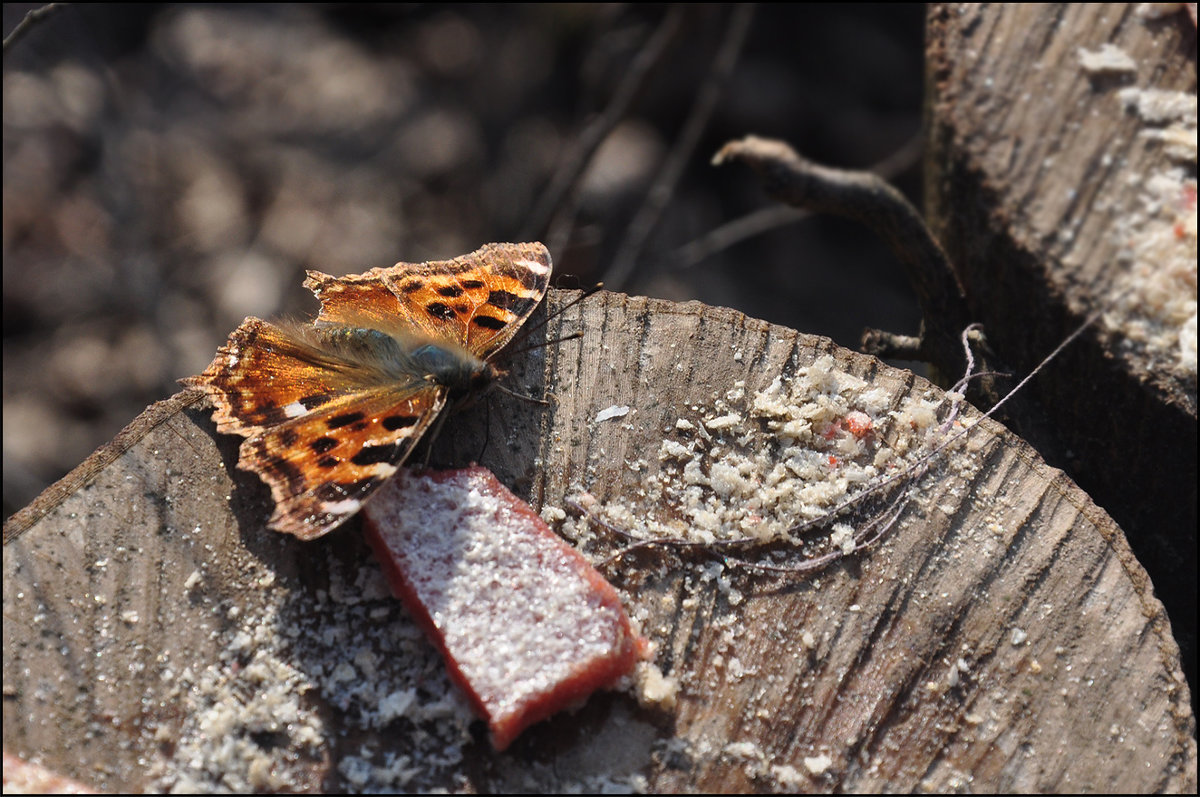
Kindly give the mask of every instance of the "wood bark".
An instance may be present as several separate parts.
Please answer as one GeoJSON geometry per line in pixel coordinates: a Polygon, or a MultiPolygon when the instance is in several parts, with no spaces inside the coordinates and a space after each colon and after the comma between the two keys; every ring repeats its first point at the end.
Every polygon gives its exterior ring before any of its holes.
{"type": "MultiPolygon", "coordinates": [[[[1144,210],[1140,186],[1170,165],[1160,141],[1145,134],[1146,124],[1126,108],[1119,92],[1126,87],[1196,93],[1196,28],[1185,12],[1148,20],[1133,4],[936,4],[930,7],[927,46],[929,152],[926,214],[966,287],[972,320],[981,321],[1001,362],[1024,374],[1089,314],[1111,307],[1129,284],[1122,281],[1124,240],[1113,231],[1144,210]],[[1082,67],[1081,50],[1097,51],[1104,45],[1115,45],[1132,59],[1133,72],[1089,72],[1082,67]]],[[[1176,629],[1190,682],[1195,684],[1197,432],[1196,375],[1099,324],[1042,376],[1004,420],[1053,463],[1063,468],[1121,525],[1163,599],[1176,629]]]]}
{"type": "MultiPolygon", "coordinates": [[[[812,577],[777,577],[731,568],[711,579],[714,561],[652,554],[622,563],[611,575],[644,633],[659,646],[655,664],[681,685],[674,708],[641,708],[628,693],[605,693],[530,730],[502,755],[480,740],[441,786],[557,791],[587,778],[643,776],[653,791],[1195,791],[1196,751],[1189,694],[1166,616],[1117,525],[1071,481],[1000,425],[984,419],[959,450],[948,454],[887,539],[812,577]]],[[[305,634],[317,645],[325,632],[365,636],[366,629],[332,629],[324,600],[340,567],[371,567],[356,522],[310,544],[265,530],[270,494],[255,476],[235,470],[237,439],[216,434],[206,406],[182,393],[150,408],[110,444],[5,525],[4,747],[107,790],[139,790],[152,781],[147,763],[168,754],[190,720],[169,697],[173,674],[219,664],[219,650],[260,605],[281,594],[305,607],[305,634]]],[[[578,329],[584,337],[517,356],[510,386],[555,397],[548,409],[501,394],[451,419],[433,454],[435,462],[477,458],[536,507],[560,505],[576,489],[635,506],[646,472],[630,468],[639,459],[653,472],[665,428],[741,380],[755,391],[827,354],[842,368],[885,390],[896,406],[905,395],[940,395],[926,380],[810,336],[718,308],[601,294],[565,311],[537,335],[553,339],[578,329]],[[597,413],[616,404],[631,408],[623,418],[597,421],[597,413]]],[[[281,789],[348,789],[336,765],[364,747],[403,753],[411,740],[392,728],[362,730],[313,691],[302,697],[320,711],[327,735],[323,754],[298,768],[283,749],[274,771],[291,773],[281,789]]],[[[551,312],[570,297],[551,291],[551,312]]]]}

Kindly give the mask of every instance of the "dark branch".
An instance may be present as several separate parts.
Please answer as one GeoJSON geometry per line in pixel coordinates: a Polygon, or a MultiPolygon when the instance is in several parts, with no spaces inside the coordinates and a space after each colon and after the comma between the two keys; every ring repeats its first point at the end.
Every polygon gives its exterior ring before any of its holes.
{"type": "Polygon", "coordinates": [[[884,240],[904,266],[920,302],[925,322],[919,350],[920,359],[929,361],[948,372],[960,370],[961,358],[957,337],[959,331],[970,323],[962,289],[945,253],[929,231],[919,213],[897,190],[877,175],[867,172],[836,169],[819,165],[800,156],[785,142],[750,137],[724,145],[714,158],[715,166],[732,161],[746,162],[760,176],[769,195],[794,207],[851,218],[867,226],[884,240]]]}
{"type": "Polygon", "coordinates": [[[917,336],[912,336],[889,332],[873,328],[867,328],[863,330],[859,346],[861,351],[882,359],[922,360],[922,339],[917,336]]]}
{"type": "MultiPolygon", "coordinates": [[[[799,222],[811,216],[808,211],[786,206],[770,206],[755,211],[726,223],[704,235],[676,249],[668,258],[668,267],[675,269],[686,269],[740,242],[780,227],[799,222]]],[[[919,158],[924,145],[923,135],[918,134],[913,136],[894,152],[868,169],[886,179],[891,179],[913,165],[919,158]]]]}
{"type": "Polygon", "coordinates": [[[3,54],[7,55],[11,47],[38,24],[44,21],[69,3],[50,3],[27,12],[23,19],[3,41],[3,54]]]}

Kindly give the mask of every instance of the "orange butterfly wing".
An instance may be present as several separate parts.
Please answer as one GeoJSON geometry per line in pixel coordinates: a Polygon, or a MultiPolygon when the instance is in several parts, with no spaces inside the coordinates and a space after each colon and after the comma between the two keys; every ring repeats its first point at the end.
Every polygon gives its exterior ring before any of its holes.
{"type": "Polygon", "coordinates": [[[315,293],[322,306],[316,323],[342,324],[404,334],[396,328],[398,322],[432,340],[452,340],[484,360],[508,342],[540,302],[547,289],[552,267],[549,253],[541,243],[515,244],[487,244],[477,251],[451,260],[414,264],[400,263],[389,268],[375,268],[363,274],[338,278],[310,270],[304,285],[315,293]]]}
{"type": "Polygon", "coordinates": [[[431,342],[444,350],[444,356],[479,374],[490,374],[483,361],[509,341],[544,296],[551,269],[549,254],[541,244],[492,244],[455,260],[393,266],[339,279],[311,271],[305,285],[313,289],[323,306],[314,326],[278,326],[250,317],[237,328],[202,375],[181,381],[208,393],[216,408],[213,416],[219,431],[246,436],[239,450],[239,468],[257,473],[270,488],[276,505],[269,527],[306,539],[324,535],[356,512],[375,489],[395,472],[446,403],[447,385],[421,369],[411,350],[431,342]]]}

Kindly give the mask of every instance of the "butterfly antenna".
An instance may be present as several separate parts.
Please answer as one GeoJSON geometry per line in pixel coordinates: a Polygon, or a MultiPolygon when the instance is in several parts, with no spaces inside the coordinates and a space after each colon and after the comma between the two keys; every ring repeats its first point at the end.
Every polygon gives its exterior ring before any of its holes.
{"type": "Polygon", "coordinates": [[[444,426],[445,420],[450,413],[442,411],[438,413],[437,417],[434,422],[433,426],[429,431],[425,438],[426,449],[425,450],[424,467],[428,468],[431,456],[436,440],[444,426]]]}
{"type": "Polygon", "coordinates": [[[532,344],[526,347],[509,352],[509,356],[513,356],[537,349],[557,344],[571,340],[582,338],[584,333],[577,331],[558,338],[537,343],[532,344]]]}
{"type": "Polygon", "coordinates": [[[485,398],[485,432],[482,445],[476,458],[476,462],[481,462],[489,444],[490,440],[490,427],[492,411],[492,406],[490,398],[485,398]]]}
{"type": "Polygon", "coordinates": [[[549,406],[551,402],[522,394],[511,390],[496,382],[493,387],[497,390],[519,399],[544,406],[549,406]]]}
{"type": "MultiPolygon", "coordinates": [[[[561,315],[567,310],[603,289],[604,282],[599,282],[590,288],[586,289],[578,297],[558,308],[555,312],[547,314],[545,318],[532,326],[524,328],[515,340],[526,338],[532,333],[544,326],[555,317],[561,315]]],[[[582,335],[564,337],[558,340],[568,340],[582,335]]]]}

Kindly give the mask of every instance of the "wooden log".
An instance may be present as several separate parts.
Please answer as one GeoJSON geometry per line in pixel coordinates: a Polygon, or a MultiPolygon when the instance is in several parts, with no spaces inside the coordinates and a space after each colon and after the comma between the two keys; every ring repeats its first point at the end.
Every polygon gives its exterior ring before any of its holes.
{"type": "MultiPolygon", "coordinates": [[[[481,792],[634,786],[654,791],[915,791],[1192,791],[1197,787],[1194,721],[1169,622],[1119,528],[1077,486],[1004,428],[986,419],[937,464],[889,536],[814,576],[769,576],[703,557],[629,556],[610,572],[643,632],[658,644],[657,667],[679,685],[675,698],[644,709],[626,692],[594,696],[583,709],[533,727],[502,755],[465,731],[437,659],[393,599],[358,536],[357,522],[309,544],[265,530],[271,496],[255,476],[235,470],[237,439],[216,434],[207,409],[186,393],[150,407],[124,433],[5,525],[5,748],[108,791],[150,787],[310,790],[470,788],[481,792]]],[[[509,387],[555,397],[549,409],[501,394],[450,420],[433,453],[435,462],[477,458],[537,507],[558,507],[578,489],[650,516],[661,510],[641,497],[644,483],[664,467],[657,452],[680,416],[708,410],[739,380],[750,394],[830,356],[836,367],[883,391],[891,408],[910,396],[941,396],[926,380],[810,336],[718,308],[601,294],[566,311],[538,334],[551,339],[579,329],[584,338],[515,357],[509,387]],[[599,413],[615,404],[629,411],[604,421],[599,413]]],[[[551,291],[551,311],[570,296],[551,291]]]]}
{"type": "Polygon", "coordinates": [[[927,64],[929,144],[926,214],[966,287],[973,320],[982,321],[999,360],[1025,372],[1089,314],[1105,309],[1106,320],[1037,382],[1024,405],[1004,421],[1076,480],[1122,526],[1165,603],[1178,635],[1191,684],[1196,679],[1196,496],[1197,464],[1195,160],[1196,28],[1184,10],[1155,19],[1131,4],[934,4],[929,11],[927,64]],[[1140,103],[1190,97],[1191,110],[1156,118],[1140,103]],[[1191,327],[1177,312],[1191,294],[1191,327]],[[1181,348],[1191,342],[1191,368],[1182,363],[1181,348]]]}

